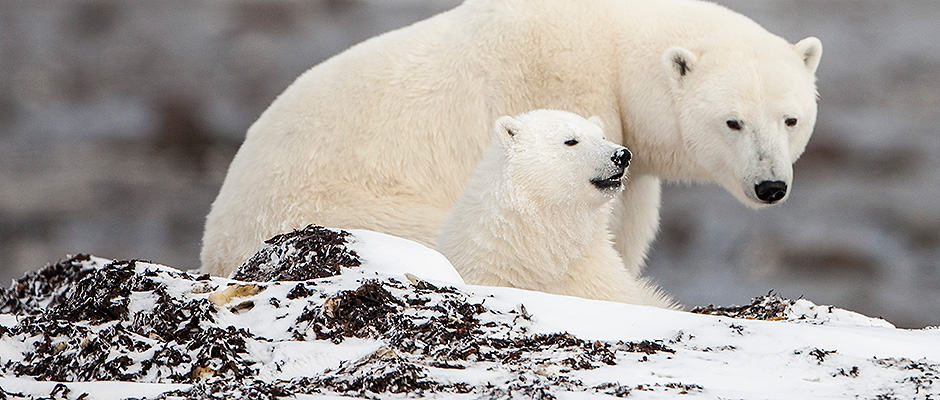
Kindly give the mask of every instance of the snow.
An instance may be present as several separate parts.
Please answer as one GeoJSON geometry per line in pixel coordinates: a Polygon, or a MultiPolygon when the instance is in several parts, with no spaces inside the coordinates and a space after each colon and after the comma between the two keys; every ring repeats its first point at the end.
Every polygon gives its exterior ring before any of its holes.
{"type": "Polygon", "coordinates": [[[407,272],[426,281],[459,284],[465,283],[458,272],[442,254],[418,243],[394,236],[367,230],[347,230],[356,238],[347,246],[359,254],[363,261],[362,267],[367,270],[374,270],[390,275],[399,275],[403,277],[407,272]]]}
{"type": "MultiPolygon", "coordinates": [[[[129,396],[142,397],[155,396],[167,391],[187,388],[191,385],[179,384],[160,384],[125,382],[115,382],[70,382],[65,384],[72,393],[89,393],[88,400],[121,400],[129,396]]],[[[8,392],[25,394],[38,393],[49,394],[59,382],[45,382],[24,378],[0,377],[0,389],[8,392]]],[[[78,396],[69,396],[68,399],[74,398],[78,396]]]]}
{"type": "Polygon", "coordinates": [[[894,325],[882,319],[868,317],[861,314],[850,311],[832,307],[818,306],[807,300],[803,299],[799,299],[794,306],[789,309],[788,321],[803,321],[813,323],[833,325],[882,327],[894,328],[894,325]]]}
{"type": "Polygon", "coordinates": [[[17,323],[17,319],[14,315],[8,314],[0,314],[0,327],[11,327],[16,325],[17,323]]]}
{"type": "MultiPolygon", "coordinates": [[[[442,383],[465,383],[475,387],[509,387],[510,383],[543,378],[551,382],[574,382],[578,384],[552,386],[552,394],[560,399],[613,398],[602,388],[618,385],[628,388],[631,399],[674,399],[680,392],[690,398],[765,399],[790,399],[873,398],[884,395],[907,399],[924,399],[940,397],[940,329],[900,330],[886,321],[800,299],[787,308],[785,318],[773,321],[741,319],[562,296],[519,289],[466,285],[444,257],[427,247],[394,236],[354,229],[349,246],[360,256],[362,266],[342,269],[341,275],[305,282],[264,282],[244,296],[224,297],[215,315],[215,325],[246,329],[256,338],[247,340],[248,357],[258,362],[257,378],[268,382],[315,376],[390,353],[382,339],[346,337],[339,343],[310,337],[296,321],[309,306],[320,304],[343,290],[354,290],[367,279],[401,283],[402,287],[389,289],[394,296],[410,296],[418,285],[414,277],[452,287],[471,304],[483,304],[488,311],[480,315],[481,324],[495,322],[490,335],[514,338],[526,335],[566,332],[587,342],[600,341],[615,348],[616,364],[571,369],[552,357],[557,349],[551,347],[528,354],[538,368],[492,362],[457,361],[462,369],[427,366],[428,378],[442,383]],[[672,350],[647,353],[622,350],[623,344],[645,340],[661,344],[672,350]],[[299,284],[305,284],[315,294],[288,301],[287,294],[299,284]],[[253,304],[245,310],[235,306],[246,302],[253,304]]],[[[135,269],[140,273],[156,274],[172,296],[189,300],[204,298],[244,283],[222,278],[203,280],[183,279],[184,273],[167,266],[138,262],[135,269]]],[[[72,394],[89,393],[91,399],[156,396],[166,391],[186,389],[191,385],[162,382],[151,374],[148,382],[65,382],[72,394]]],[[[7,374],[0,378],[0,389],[47,397],[58,382],[40,382],[7,374]]],[[[32,347],[28,337],[4,335],[0,329],[0,365],[22,358],[32,347]]],[[[156,299],[152,294],[132,292],[127,309],[134,315],[154,309],[156,299]]],[[[405,312],[418,323],[434,317],[432,309],[409,309],[405,312]]],[[[481,393],[436,393],[429,391],[424,395],[440,398],[477,398],[481,393]]],[[[0,328],[17,326],[17,316],[0,313],[0,328]]],[[[113,260],[94,257],[85,264],[90,268],[103,268],[113,260]]],[[[341,393],[324,392],[316,395],[300,395],[296,398],[340,398],[341,393]]],[[[406,395],[383,393],[381,397],[402,398],[406,395]]],[[[133,356],[138,361],[152,354],[146,352],[133,356]]],[[[431,299],[442,299],[441,294],[429,293],[431,299]]]]}
{"type": "Polygon", "coordinates": [[[383,346],[382,342],[376,340],[351,338],[344,341],[341,346],[322,340],[303,342],[285,342],[275,345],[270,359],[265,361],[265,365],[259,373],[262,379],[289,379],[306,376],[338,368],[341,361],[361,359],[373,353],[383,346]]]}
{"type": "MultiPolygon", "coordinates": [[[[620,340],[633,341],[654,338],[673,338],[680,332],[699,332],[697,340],[717,339],[724,342],[729,324],[742,325],[744,334],[735,343],[749,343],[756,340],[755,349],[764,349],[771,353],[792,349],[794,343],[805,342],[829,349],[839,349],[861,355],[885,357],[896,356],[915,358],[927,357],[934,360],[940,360],[940,331],[896,329],[887,322],[833,307],[834,317],[808,320],[817,324],[770,321],[747,320],[696,314],[680,311],[659,309],[654,307],[616,303],[549,294],[510,288],[493,288],[474,286],[475,292],[493,294],[496,300],[506,303],[524,303],[527,310],[533,315],[534,330],[545,333],[564,331],[589,340],[620,340]],[[610,318],[619,315],[625,318],[610,318]]],[[[800,311],[829,307],[816,306],[807,300],[797,300],[800,311]]],[[[715,344],[705,342],[706,347],[715,344]]]]}

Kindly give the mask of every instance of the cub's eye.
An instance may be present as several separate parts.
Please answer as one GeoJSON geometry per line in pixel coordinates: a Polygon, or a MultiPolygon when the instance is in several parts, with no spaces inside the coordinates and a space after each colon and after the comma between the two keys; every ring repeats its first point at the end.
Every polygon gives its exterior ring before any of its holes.
{"type": "Polygon", "coordinates": [[[580,142],[576,141],[578,140],[572,139],[565,142],[563,143],[566,144],[568,146],[573,146],[578,144],[580,142]]]}
{"type": "Polygon", "coordinates": [[[735,120],[730,120],[726,121],[728,128],[729,128],[733,130],[740,130],[742,129],[742,125],[741,121],[735,120]]]}
{"type": "Polygon", "coordinates": [[[799,121],[795,118],[786,118],[785,121],[786,126],[790,127],[794,127],[797,123],[799,121]]]}

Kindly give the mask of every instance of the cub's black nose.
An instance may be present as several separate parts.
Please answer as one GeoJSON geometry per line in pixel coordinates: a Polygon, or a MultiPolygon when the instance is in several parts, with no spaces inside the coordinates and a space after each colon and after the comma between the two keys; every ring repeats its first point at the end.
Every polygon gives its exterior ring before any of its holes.
{"type": "Polygon", "coordinates": [[[758,199],[767,203],[774,203],[785,197],[787,190],[787,186],[785,182],[781,181],[763,181],[756,185],[755,186],[755,192],[758,199]]]}
{"type": "Polygon", "coordinates": [[[619,167],[624,168],[628,167],[632,156],[631,152],[626,148],[622,148],[617,150],[611,158],[615,165],[619,167]]]}

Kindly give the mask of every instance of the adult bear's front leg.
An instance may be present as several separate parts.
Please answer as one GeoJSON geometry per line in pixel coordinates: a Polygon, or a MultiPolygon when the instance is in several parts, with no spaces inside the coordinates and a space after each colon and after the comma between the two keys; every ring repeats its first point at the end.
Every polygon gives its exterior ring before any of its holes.
{"type": "Polygon", "coordinates": [[[647,252],[658,231],[659,223],[659,210],[661,202],[661,187],[659,178],[649,175],[630,176],[627,182],[619,200],[614,204],[610,230],[614,234],[615,248],[620,254],[628,271],[638,277],[643,268],[647,252]]]}

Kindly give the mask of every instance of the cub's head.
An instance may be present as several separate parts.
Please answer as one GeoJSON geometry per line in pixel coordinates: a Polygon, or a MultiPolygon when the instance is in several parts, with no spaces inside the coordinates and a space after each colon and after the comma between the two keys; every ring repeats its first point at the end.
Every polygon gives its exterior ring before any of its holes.
{"type": "Polygon", "coordinates": [[[622,190],[624,177],[632,154],[624,147],[605,140],[601,119],[594,117],[587,119],[569,112],[553,110],[536,110],[513,117],[504,115],[495,122],[494,133],[506,156],[506,176],[512,185],[513,191],[544,204],[584,203],[599,204],[605,203],[622,190]]]}
{"type": "Polygon", "coordinates": [[[665,52],[662,60],[677,111],[681,138],[687,154],[712,178],[747,206],[758,207],[781,202],[787,197],[793,176],[792,165],[802,153],[813,131],[817,113],[815,74],[822,52],[821,42],[812,36],[792,45],[777,36],[762,39],[757,45],[741,45],[748,39],[732,40],[725,38],[692,48],[672,47],[665,52]]]}

